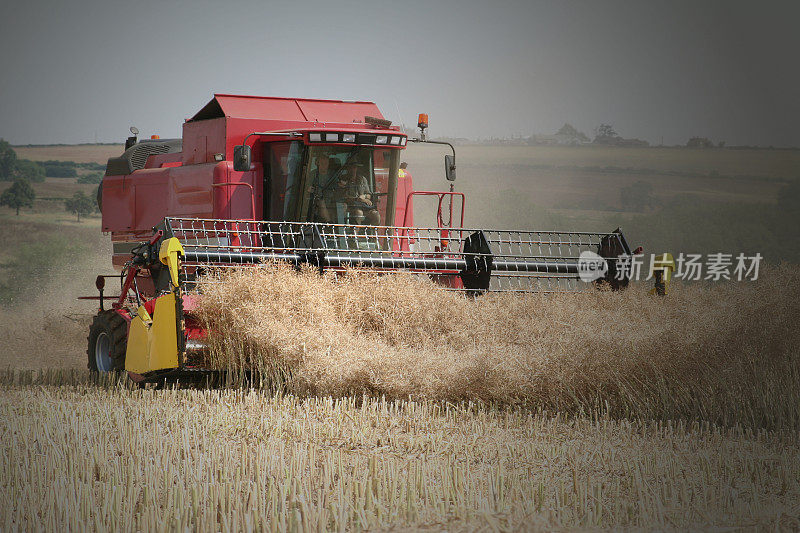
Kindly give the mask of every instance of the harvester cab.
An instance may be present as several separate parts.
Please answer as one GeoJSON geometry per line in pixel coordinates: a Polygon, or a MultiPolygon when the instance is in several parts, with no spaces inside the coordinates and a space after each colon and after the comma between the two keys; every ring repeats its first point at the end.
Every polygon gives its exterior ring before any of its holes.
{"type": "Polygon", "coordinates": [[[445,288],[474,295],[489,291],[527,292],[581,290],[603,283],[615,288],[625,287],[630,273],[624,264],[633,255],[621,232],[508,231],[464,228],[465,194],[453,190],[456,177],[455,147],[427,138],[428,116],[419,115],[420,136],[412,139],[385,119],[373,103],[218,95],[183,125],[183,139],[167,139],[129,140],[123,155],[109,160],[100,193],[103,231],[111,233],[114,266],[120,271],[120,294],[107,298],[98,279],[100,309],[89,335],[89,368],[95,370],[125,369],[136,382],[208,372],[204,351],[206,333],[194,314],[199,297],[194,282],[207,270],[276,261],[334,271],[355,267],[387,274],[403,271],[428,276],[445,288]],[[450,147],[444,162],[449,191],[415,191],[409,173],[399,173],[400,153],[409,142],[450,147]],[[414,227],[413,199],[424,195],[438,200],[435,227],[414,227]],[[580,260],[584,253],[597,254],[610,265],[594,283],[582,282],[580,260]]]}

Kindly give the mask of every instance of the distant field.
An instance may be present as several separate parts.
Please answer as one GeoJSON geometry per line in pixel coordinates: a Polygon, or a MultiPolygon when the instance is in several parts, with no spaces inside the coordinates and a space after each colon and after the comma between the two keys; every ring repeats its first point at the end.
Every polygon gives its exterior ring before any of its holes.
{"type": "MultiPolygon", "coordinates": [[[[472,165],[504,165],[538,167],[543,166],[566,167],[574,166],[595,167],[615,167],[688,172],[700,174],[716,173],[722,176],[749,176],[769,178],[800,178],[800,150],[739,150],[656,148],[573,147],[507,146],[478,146],[468,145],[456,147],[458,157],[463,159],[458,163],[472,165]]],[[[23,146],[14,148],[20,158],[38,161],[51,159],[106,163],[108,158],[118,155],[123,151],[124,145],[108,145],[23,146]]],[[[442,155],[448,151],[442,146],[424,146],[409,144],[404,157],[412,164],[428,164],[435,160],[438,166],[442,155]]],[[[437,174],[435,180],[442,176],[437,174]]]]}
{"type": "MultiPolygon", "coordinates": [[[[98,273],[113,273],[110,260],[110,240],[101,233],[99,214],[83,217],[79,223],[76,216],[66,211],[63,201],[79,190],[93,198],[98,185],[76,183],[76,178],[47,178],[44,182],[32,184],[37,196],[32,209],[24,208],[18,217],[8,207],[0,207],[0,289],[0,367],[85,367],[85,339],[89,321],[96,310],[96,302],[77,301],[77,296],[95,294],[94,279],[98,273]]],[[[25,148],[15,148],[18,157],[36,160],[69,160],[81,162],[95,161],[104,163],[109,154],[120,154],[122,147],[81,145],[25,148]]],[[[0,181],[0,194],[12,183],[0,181]]]]}
{"type": "MultiPolygon", "coordinates": [[[[684,195],[715,202],[774,202],[781,186],[788,181],[800,178],[800,151],[756,150],[699,150],[663,148],[458,146],[456,189],[469,193],[467,218],[473,225],[494,224],[503,220],[499,212],[526,202],[545,208],[567,210],[567,215],[584,217],[590,222],[597,217],[597,211],[620,210],[620,188],[639,181],[652,183],[656,197],[665,200],[684,195]]],[[[446,147],[410,145],[404,156],[417,185],[424,189],[446,189],[447,184],[444,179],[443,155],[449,151],[446,147]]]]}
{"type": "MultiPolygon", "coordinates": [[[[466,226],[549,229],[567,226],[571,229],[607,229],[607,225],[631,227],[621,202],[621,188],[642,181],[653,185],[653,195],[662,205],[678,202],[712,205],[756,205],[765,210],[771,209],[786,184],[800,179],[800,150],[760,150],[584,147],[468,146],[457,146],[457,190],[467,194],[466,226]]],[[[443,146],[410,144],[402,156],[414,178],[415,189],[424,190],[447,190],[449,186],[443,175],[443,155],[449,151],[443,146]]],[[[109,157],[122,153],[123,145],[77,145],[69,146],[16,147],[18,157],[39,160],[54,159],[105,163],[109,157]]],[[[92,186],[76,185],[72,180],[50,180],[35,186],[40,197],[63,197],[77,190],[94,191],[92,186]]],[[[415,224],[434,225],[435,200],[417,198],[415,205],[415,224]]],[[[0,191],[9,185],[0,182],[0,191]]]]}
{"type": "Polygon", "coordinates": [[[31,146],[13,147],[19,158],[36,161],[55,160],[66,160],[80,162],[95,162],[105,164],[110,157],[118,156],[124,149],[124,145],[60,145],[56,146],[31,146]]]}
{"type": "MultiPolygon", "coordinates": [[[[6,207],[0,207],[0,225],[3,220],[47,222],[59,224],[64,223],[71,223],[77,218],[65,210],[64,201],[78,191],[82,191],[93,199],[98,186],[94,184],[80,184],[76,182],[76,178],[47,178],[43,183],[31,183],[36,194],[33,209],[22,209],[20,217],[15,217],[13,211],[6,207]]],[[[0,194],[13,183],[0,181],[0,194]]],[[[88,217],[87,221],[95,220],[99,229],[99,214],[88,217]]],[[[4,255],[0,251],[0,258],[4,255]]]]}
{"type": "MultiPolygon", "coordinates": [[[[64,210],[63,200],[70,197],[77,191],[81,191],[93,198],[97,188],[96,184],[78,184],[76,178],[47,178],[43,183],[31,183],[37,196],[32,210],[22,210],[26,217],[22,220],[35,220],[39,222],[52,222],[56,223],[67,222],[74,217],[64,210]]],[[[109,157],[119,155],[123,150],[123,145],[61,145],[51,146],[13,147],[18,158],[39,161],[56,160],[82,162],[93,162],[105,164],[109,157]]],[[[0,181],[0,193],[11,185],[11,182],[0,181]]],[[[9,214],[9,210],[4,207],[0,209],[0,219],[9,214]]],[[[78,176],[93,172],[83,169],[78,169],[78,176]]],[[[99,225],[99,218],[94,219],[99,225]]]]}
{"type": "MultiPolygon", "coordinates": [[[[507,208],[503,201],[503,194],[512,194],[516,203],[523,200],[545,208],[566,210],[593,218],[592,212],[620,209],[620,188],[640,180],[653,183],[657,197],[666,199],[679,195],[689,195],[712,201],[747,202],[773,202],[782,184],[789,180],[800,179],[800,150],[712,150],[661,148],[482,146],[457,146],[458,178],[455,189],[469,193],[467,218],[475,224],[494,223],[493,213],[507,208]]],[[[443,174],[443,155],[449,151],[443,146],[423,146],[410,144],[403,155],[419,189],[448,189],[443,174]]],[[[122,152],[123,145],[77,145],[16,147],[17,157],[40,161],[52,159],[105,163],[107,159],[122,152]]]]}
{"type": "MultiPolygon", "coordinates": [[[[456,152],[472,162],[503,163],[515,165],[531,165],[621,167],[644,168],[665,171],[681,171],[697,173],[717,172],[721,175],[747,175],[769,177],[800,177],[800,150],[759,150],[654,148],[624,148],[591,146],[569,147],[547,146],[456,146],[456,152]]],[[[446,147],[423,146],[410,144],[407,153],[434,153],[437,149],[445,153],[446,147]]]]}

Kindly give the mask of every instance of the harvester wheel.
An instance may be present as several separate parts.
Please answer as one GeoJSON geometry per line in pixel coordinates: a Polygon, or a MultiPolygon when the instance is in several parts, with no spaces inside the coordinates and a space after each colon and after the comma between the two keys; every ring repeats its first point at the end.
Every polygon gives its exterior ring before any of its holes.
{"type": "Polygon", "coordinates": [[[101,180],[100,184],[98,186],[96,199],[97,203],[98,209],[102,214],[102,189],[103,185],[101,180]]]}
{"type": "Polygon", "coordinates": [[[96,315],[90,328],[88,339],[88,367],[91,372],[107,372],[124,370],[127,339],[127,326],[125,321],[120,315],[113,311],[107,310],[96,315]]]}

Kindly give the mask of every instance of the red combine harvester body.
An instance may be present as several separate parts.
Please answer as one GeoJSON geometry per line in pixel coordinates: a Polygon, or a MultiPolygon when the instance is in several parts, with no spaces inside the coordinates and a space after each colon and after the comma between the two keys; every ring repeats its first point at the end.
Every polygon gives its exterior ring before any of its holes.
{"type": "MultiPolygon", "coordinates": [[[[117,243],[136,243],[152,235],[152,229],[167,216],[236,220],[307,220],[303,213],[286,216],[277,209],[285,200],[285,184],[270,174],[272,163],[287,165],[292,142],[309,146],[312,132],[324,136],[318,146],[352,147],[354,143],[325,142],[325,135],[349,133],[364,138],[361,146],[396,152],[405,147],[407,136],[396,127],[365,123],[365,116],[384,120],[375,103],[225,95],[219,94],[184,124],[182,140],[151,140],[138,143],[126,151],[126,156],[109,160],[109,168],[102,185],[102,230],[110,233],[115,244],[114,263],[119,268],[130,258],[129,247],[117,243]],[[269,132],[269,135],[253,136],[251,170],[236,172],[233,165],[234,148],[254,132],[269,132]],[[380,145],[373,143],[379,136],[388,138],[380,145]]],[[[413,225],[413,212],[406,213],[406,202],[412,189],[410,175],[397,177],[398,201],[387,226],[413,225]]],[[[377,173],[376,179],[387,179],[389,175],[377,173]]],[[[297,151],[297,162],[305,155],[297,151]]]]}
{"type": "Polygon", "coordinates": [[[464,195],[453,190],[456,151],[447,143],[426,140],[427,115],[420,115],[421,137],[412,139],[382,116],[375,103],[227,95],[219,94],[183,125],[183,138],[137,140],[135,127],[122,156],[110,159],[98,195],[104,232],[110,233],[117,276],[97,276],[97,286],[100,309],[89,331],[88,367],[95,371],[126,370],[133,380],[141,382],[206,374],[205,332],[194,316],[198,295],[193,283],[205,270],[280,260],[298,266],[306,263],[322,271],[355,267],[386,273],[402,271],[427,275],[446,288],[476,294],[488,291],[524,292],[574,290],[593,286],[582,281],[580,260],[587,251],[606,261],[598,279],[616,289],[626,286],[629,276],[623,261],[632,254],[620,230],[607,233],[463,229],[464,195]],[[400,154],[408,142],[448,145],[453,154],[445,156],[445,172],[450,191],[414,191],[410,175],[400,169],[400,154]],[[437,197],[436,228],[413,227],[413,197],[437,197]],[[120,294],[105,297],[105,280],[116,277],[120,278],[120,294]]]}

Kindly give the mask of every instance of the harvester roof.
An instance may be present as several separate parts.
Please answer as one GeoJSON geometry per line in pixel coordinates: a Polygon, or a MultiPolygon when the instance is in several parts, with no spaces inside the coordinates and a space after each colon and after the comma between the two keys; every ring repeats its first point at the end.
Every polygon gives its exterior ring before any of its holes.
{"type": "Polygon", "coordinates": [[[213,99],[191,118],[186,122],[193,122],[217,118],[268,120],[308,123],[318,122],[344,124],[363,123],[366,116],[382,119],[382,115],[376,104],[372,102],[270,97],[221,94],[215,94],[213,99]]]}

